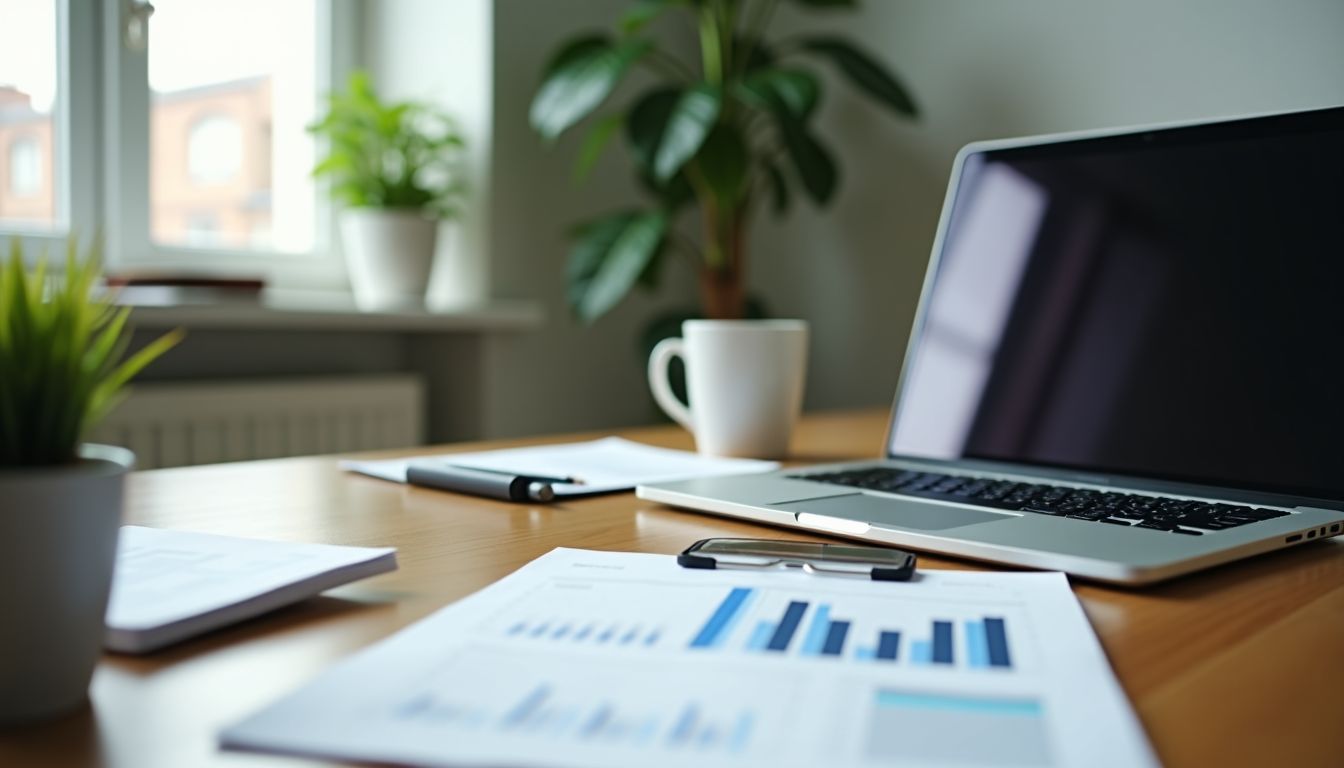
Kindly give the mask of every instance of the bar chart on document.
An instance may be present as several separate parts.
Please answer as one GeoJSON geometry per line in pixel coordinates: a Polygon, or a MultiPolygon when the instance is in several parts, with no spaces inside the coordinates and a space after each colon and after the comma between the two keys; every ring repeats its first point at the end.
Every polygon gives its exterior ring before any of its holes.
{"type": "Polygon", "coordinates": [[[834,708],[812,711],[807,702],[845,701],[849,721],[835,727],[864,726],[853,738],[875,764],[916,757],[917,764],[1003,762],[1024,765],[1051,765],[1041,700],[1014,684],[1014,678],[1031,670],[1038,657],[1021,606],[1010,592],[987,597],[979,590],[959,602],[942,593],[924,599],[904,584],[860,594],[812,578],[796,589],[773,586],[702,586],[593,579],[558,579],[542,584],[480,624],[473,633],[480,643],[401,704],[397,718],[484,736],[491,734],[588,750],[654,750],[702,758],[763,757],[797,738],[803,724],[834,708]],[[836,669],[846,671],[854,683],[835,690],[836,669]],[[993,734],[993,740],[946,738],[957,733],[993,734]],[[566,654],[558,666],[555,652],[566,654]]]}

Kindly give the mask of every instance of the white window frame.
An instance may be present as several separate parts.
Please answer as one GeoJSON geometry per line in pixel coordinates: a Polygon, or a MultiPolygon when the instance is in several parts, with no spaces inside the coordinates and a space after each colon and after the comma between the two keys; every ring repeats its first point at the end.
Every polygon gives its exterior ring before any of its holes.
{"type": "Polygon", "coordinates": [[[97,0],[59,0],[56,5],[57,63],[57,84],[56,117],[53,134],[54,171],[47,183],[55,185],[56,226],[52,227],[26,225],[13,222],[0,222],[0,237],[19,239],[29,260],[43,252],[60,253],[69,234],[74,231],[85,244],[94,237],[97,227],[99,194],[97,68],[97,0]],[[86,169],[84,183],[75,184],[71,168],[86,169]]]}
{"type": "MultiPolygon", "coordinates": [[[[273,287],[342,290],[347,286],[345,268],[336,257],[334,216],[325,185],[318,184],[313,252],[299,254],[274,251],[232,250],[156,244],[150,234],[149,142],[150,98],[146,48],[134,49],[124,44],[124,30],[135,0],[118,0],[104,4],[97,36],[101,44],[103,111],[102,237],[106,243],[108,268],[116,270],[157,271],[187,270],[229,276],[261,276],[273,287]]],[[[320,94],[346,79],[358,60],[358,0],[317,0],[317,54],[316,83],[320,94]]],[[[95,0],[66,0],[71,3],[91,3],[95,0]]]]}

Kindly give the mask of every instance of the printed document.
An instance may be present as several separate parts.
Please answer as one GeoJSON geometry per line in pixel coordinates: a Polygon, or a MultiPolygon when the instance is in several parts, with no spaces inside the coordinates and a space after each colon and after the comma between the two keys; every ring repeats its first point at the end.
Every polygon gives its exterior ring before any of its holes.
{"type": "Polygon", "coordinates": [[[224,746],[343,759],[423,765],[612,766],[941,766],[1145,766],[1157,762],[1065,577],[1057,573],[920,572],[911,582],[883,582],[792,573],[681,569],[670,556],[557,549],[496,583],[352,657],[295,693],[223,732],[224,746]]]}
{"type": "Polygon", "coordinates": [[[453,465],[525,475],[571,477],[583,480],[582,484],[554,484],[553,489],[557,497],[582,495],[633,489],[636,485],[704,477],[771,471],[779,467],[778,462],[751,459],[712,457],[690,452],[647,445],[615,437],[593,441],[466,453],[441,454],[400,459],[367,461],[349,460],[340,463],[344,469],[396,482],[406,482],[406,467],[411,464],[449,463],[453,465]]]}

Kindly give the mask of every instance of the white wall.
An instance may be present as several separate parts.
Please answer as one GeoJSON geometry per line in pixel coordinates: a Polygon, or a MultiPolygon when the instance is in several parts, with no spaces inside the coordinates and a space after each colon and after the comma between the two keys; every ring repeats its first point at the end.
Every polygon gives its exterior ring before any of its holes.
{"type": "MultiPolygon", "coordinates": [[[[852,36],[892,65],[913,89],[926,114],[919,124],[906,124],[862,103],[841,83],[832,82],[821,119],[845,166],[841,192],[827,213],[798,208],[786,223],[759,221],[753,236],[753,285],[768,297],[776,315],[805,317],[815,325],[807,406],[821,408],[885,404],[892,393],[953,154],[966,141],[985,138],[1344,104],[1344,4],[1336,0],[1133,0],[1119,4],[1068,0],[869,0],[860,14],[800,14],[783,2],[777,30],[829,29],[852,36]]],[[[568,179],[577,137],[547,149],[526,125],[527,107],[545,59],[557,43],[578,30],[609,25],[626,3],[615,0],[495,0],[493,18],[493,89],[489,165],[489,287],[495,295],[544,301],[550,320],[545,331],[496,340],[485,351],[486,431],[495,434],[521,434],[637,423],[652,418],[634,338],[655,309],[694,300],[689,274],[675,275],[655,302],[640,296],[587,330],[570,321],[563,300],[564,229],[577,220],[628,203],[633,192],[623,158],[612,152],[587,186],[575,187],[568,179]]],[[[408,80],[443,66],[442,41],[429,31],[389,34],[384,26],[376,60],[384,71],[405,72],[408,80]]],[[[444,24],[445,5],[423,0],[381,0],[372,16],[403,18],[396,30],[444,24]]]]}

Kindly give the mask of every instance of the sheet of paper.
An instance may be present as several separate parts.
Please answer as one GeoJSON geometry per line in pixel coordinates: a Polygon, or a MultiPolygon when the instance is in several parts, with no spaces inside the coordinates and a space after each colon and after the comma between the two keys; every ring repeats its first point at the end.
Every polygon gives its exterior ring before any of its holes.
{"type": "Polygon", "coordinates": [[[445,454],[378,461],[342,461],[343,469],[398,482],[405,482],[407,465],[449,463],[468,467],[532,475],[582,478],[583,485],[558,484],[553,487],[558,496],[577,495],[630,489],[639,484],[671,481],[702,477],[770,471],[779,468],[778,462],[748,459],[709,457],[695,453],[651,446],[615,437],[587,442],[539,446],[468,453],[445,454]]]}
{"type": "Polygon", "coordinates": [[[354,547],[251,539],[126,525],[121,529],[107,617],[107,646],[115,650],[138,652],[284,605],[346,582],[396,568],[395,549],[354,547]]]}
{"type": "Polygon", "coordinates": [[[1155,759],[1063,574],[926,571],[907,584],[800,574],[683,570],[668,556],[560,549],[344,662],[301,690],[223,732],[225,746],[357,760],[430,765],[605,766],[1000,766],[1155,766],[1155,759]]]}

